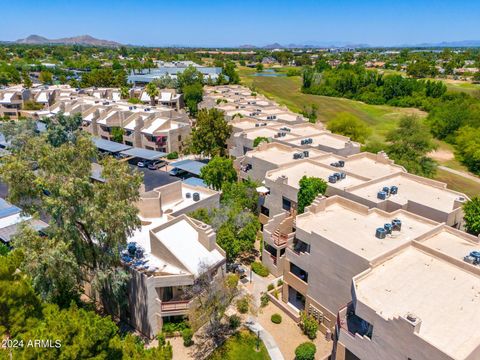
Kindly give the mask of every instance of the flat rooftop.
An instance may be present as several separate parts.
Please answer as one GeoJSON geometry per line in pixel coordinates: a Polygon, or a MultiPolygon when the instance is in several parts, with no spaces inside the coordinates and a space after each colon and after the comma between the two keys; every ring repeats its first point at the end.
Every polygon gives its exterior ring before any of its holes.
{"type": "Polygon", "coordinates": [[[311,161],[306,161],[296,160],[300,162],[277,169],[269,171],[265,178],[274,181],[282,176],[286,176],[288,185],[297,189],[299,189],[299,181],[303,176],[320,178],[327,182],[329,186],[340,188],[346,188],[364,183],[365,180],[359,178],[353,175],[348,174],[345,179],[340,180],[333,184],[328,183],[328,178],[335,173],[343,170],[339,169],[333,169],[327,166],[321,165],[311,161]]]}
{"type": "MultiPolygon", "coordinates": [[[[258,127],[244,132],[246,136],[247,139],[254,140],[258,137],[274,138],[274,136],[278,133],[283,131],[275,129],[274,129],[267,127],[258,127]]],[[[296,136],[287,132],[284,132],[285,134],[286,135],[277,139],[282,140],[287,140],[296,138],[296,136]]],[[[233,136],[237,137],[241,137],[239,136],[243,133],[238,133],[233,136]]]]}
{"type": "MultiPolygon", "coordinates": [[[[264,148],[260,148],[258,147],[254,150],[246,153],[246,158],[251,158],[253,157],[279,165],[285,164],[290,162],[297,161],[293,157],[293,153],[303,152],[304,150],[294,148],[276,143],[270,143],[264,148]]],[[[325,153],[319,150],[313,149],[309,149],[309,158],[314,158],[325,155],[325,153]]]]}
{"type": "MultiPolygon", "coordinates": [[[[342,138],[337,136],[339,135],[334,135],[327,132],[313,136],[309,136],[305,138],[310,138],[313,140],[312,144],[308,144],[311,146],[318,146],[320,145],[329,147],[335,149],[341,149],[345,148],[346,143],[349,141],[348,138],[342,138]]],[[[304,140],[304,137],[299,137],[288,142],[295,146],[301,146],[301,140],[304,140]]],[[[283,140],[280,137],[279,140],[283,140]]]]}
{"type": "MultiPolygon", "coordinates": [[[[201,186],[193,186],[186,183],[182,182],[182,198],[178,200],[172,202],[166,203],[162,202],[162,211],[167,214],[175,213],[192,205],[196,203],[193,199],[193,193],[199,193],[200,197],[200,201],[215,195],[217,192],[201,186]],[[190,193],[191,197],[187,197],[187,193],[190,193]]],[[[155,190],[161,191],[161,187],[155,190]]]]}
{"type": "Polygon", "coordinates": [[[418,335],[425,340],[447,354],[456,359],[466,359],[480,344],[480,332],[478,328],[480,321],[480,277],[469,272],[461,269],[450,263],[423,252],[413,247],[409,248],[389,260],[374,268],[367,274],[359,277],[355,282],[357,300],[372,308],[381,316],[386,319],[411,313],[415,314],[421,321],[418,335]]]}
{"type": "Polygon", "coordinates": [[[332,155],[316,159],[316,162],[329,165],[343,159],[346,165],[338,170],[346,171],[369,179],[374,179],[405,171],[400,166],[376,160],[375,155],[367,153],[359,153],[346,158],[332,155]]]}
{"type": "Polygon", "coordinates": [[[464,257],[474,251],[480,251],[480,244],[477,237],[472,243],[472,236],[462,232],[444,228],[444,229],[421,241],[421,243],[435,250],[462,261],[464,257]]]}
{"type": "Polygon", "coordinates": [[[416,216],[401,209],[390,214],[377,209],[371,209],[367,211],[367,208],[346,200],[342,201],[330,201],[324,211],[310,212],[297,216],[296,221],[297,228],[310,233],[314,232],[334,243],[370,261],[374,260],[381,255],[413,240],[437,226],[435,222],[416,216]],[[390,222],[394,219],[399,219],[402,223],[401,231],[395,231],[384,239],[378,239],[375,235],[376,229],[390,222]]]}
{"type": "Polygon", "coordinates": [[[387,198],[388,200],[401,205],[406,205],[410,200],[420,204],[442,211],[449,213],[454,209],[454,201],[460,197],[466,195],[444,188],[441,183],[435,183],[430,180],[404,173],[399,173],[398,175],[386,178],[382,180],[371,182],[350,191],[351,193],[376,203],[385,201],[377,198],[377,193],[385,186],[389,187],[394,186],[398,186],[398,193],[387,198]],[[436,187],[434,184],[438,184],[436,187]]]}

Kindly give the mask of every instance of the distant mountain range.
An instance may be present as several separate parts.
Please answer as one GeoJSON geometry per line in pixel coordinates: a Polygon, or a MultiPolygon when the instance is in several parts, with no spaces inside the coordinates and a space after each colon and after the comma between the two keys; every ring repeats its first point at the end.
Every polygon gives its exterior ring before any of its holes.
{"type": "Polygon", "coordinates": [[[414,45],[401,45],[404,47],[480,47],[480,40],[465,40],[463,41],[442,42],[434,43],[425,43],[414,45]]]}
{"type": "Polygon", "coordinates": [[[123,45],[114,41],[97,39],[89,35],[84,35],[64,38],[54,39],[50,39],[37,35],[31,35],[26,38],[17,40],[16,39],[15,43],[22,44],[30,44],[35,45],[52,44],[75,45],[105,46],[103,47],[115,47],[123,45]]]}
{"type": "Polygon", "coordinates": [[[326,48],[366,48],[371,46],[367,44],[352,44],[344,42],[340,42],[336,43],[333,42],[329,43],[319,43],[313,42],[309,44],[291,44],[283,45],[279,43],[274,43],[259,47],[252,45],[242,45],[238,48],[251,49],[305,49],[326,48]]]}

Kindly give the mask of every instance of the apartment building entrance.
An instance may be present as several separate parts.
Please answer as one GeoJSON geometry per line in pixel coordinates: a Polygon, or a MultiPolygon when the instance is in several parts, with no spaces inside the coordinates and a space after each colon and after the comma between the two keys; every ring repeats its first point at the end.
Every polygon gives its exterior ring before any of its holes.
{"type": "Polygon", "coordinates": [[[299,311],[301,311],[305,309],[305,296],[304,296],[299,292],[290,286],[288,288],[288,302],[293,306],[299,311]]]}

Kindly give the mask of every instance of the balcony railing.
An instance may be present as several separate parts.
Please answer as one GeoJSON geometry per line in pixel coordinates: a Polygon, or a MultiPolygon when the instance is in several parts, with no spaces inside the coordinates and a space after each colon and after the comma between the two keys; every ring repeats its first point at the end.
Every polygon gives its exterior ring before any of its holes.
{"type": "Polygon", "coordinates": [[[347,334],[353,337],[357,334],[361,336],[365,336],[371,339],[373,331],[373,326],[366,321],[356,315],[352,304],[351,302],[339,310],[337,318],[337,324],[339,328],[344,330],[347,334]]]}
{"type": "Polygon", "coordinates": [[[182,300],[178,301],[161,301],[161,311],[164,312],[175,311],[186,310],[189,308],[190,300],[182,300]]]}

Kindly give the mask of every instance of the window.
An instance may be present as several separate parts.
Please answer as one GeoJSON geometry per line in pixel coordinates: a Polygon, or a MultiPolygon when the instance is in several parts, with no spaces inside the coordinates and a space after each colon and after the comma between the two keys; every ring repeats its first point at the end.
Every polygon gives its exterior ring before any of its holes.
{"type": "Polygon", "coordinates": [[[260,210],[261,214],[265,215],[265,216],[269,217],[269,209],[266,207],[262,205],[260,210]]]}
{"type": "Polygon", "coordinates": [[[133,146],[133,143],[129,141],[125,141],[125,144],[129,146],[133,146]]]}
{"type": "Polygon", "coordinates": [[[154,150],[154,148],[150,146],[145,146],[145,149],[150,150],[154,150]]]}
{"type": "Polygon", "coordinates": [[[290,263],[290,272],[296,276],[303,281],[307,283],[308,283],[308,273],[299,267],[292,263],[290,263]]]}
{"type": "Polygon", "coordinates": [[[292,249],[297,253],[310,253],[310,244],[308,244],[300,240],[295,237],[293,243],[292,249]]]}
{"type": "Polygon", "coordinates": [[[182,139],[181,135],[178,135],[178,141],[181,141],[181,137],[182,139]]]}
{"type": "Polygon", "coordinates": [[[282,196],[282,209],[287,210],[285,211],[290,211],[292,204],[291,200],[289,200],[289,199],[282,196]]]}

